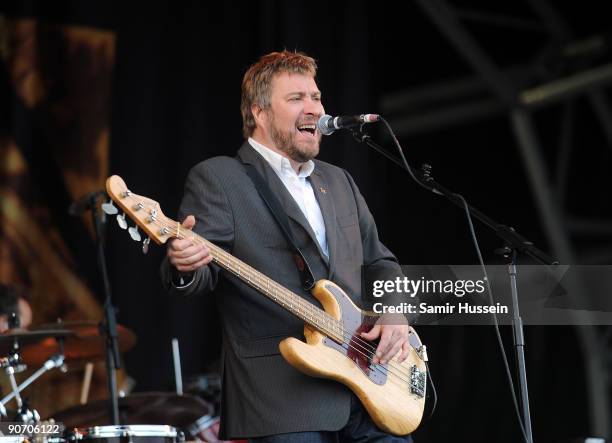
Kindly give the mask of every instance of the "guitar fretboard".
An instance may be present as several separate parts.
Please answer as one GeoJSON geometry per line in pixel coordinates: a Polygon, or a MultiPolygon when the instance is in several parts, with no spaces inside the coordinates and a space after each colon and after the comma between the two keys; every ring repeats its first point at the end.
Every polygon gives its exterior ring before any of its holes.
{"type": "Polygon", "coordinates": [[[177,223],[174,234],[178,238],[189,238],[196,243],[205,244],[209,249],[215,263],[284,308],[329,337],[339,342],[344,341],[344,329],[342,323],[334,318],[324,311],[250,266],[192,231],[181,230],[177,223]]]}

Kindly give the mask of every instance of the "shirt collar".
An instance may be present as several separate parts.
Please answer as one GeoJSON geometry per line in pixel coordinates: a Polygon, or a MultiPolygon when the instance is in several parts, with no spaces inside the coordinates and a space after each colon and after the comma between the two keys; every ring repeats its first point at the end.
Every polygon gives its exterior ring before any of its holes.
{"type": "MultiPolygon", "coordinates": [[[[291,173],[296,175],[294,170],[291,166],[289,159],[249,137],[248,141],[253,148],[266,160],[277,174],[284,174],[291,173]]],[[[314,170],[315,166],[314,161],[310,160],[303,164],[298,175],[297,176],[301,178],[306,178],[310,176],[314,170]]]]}

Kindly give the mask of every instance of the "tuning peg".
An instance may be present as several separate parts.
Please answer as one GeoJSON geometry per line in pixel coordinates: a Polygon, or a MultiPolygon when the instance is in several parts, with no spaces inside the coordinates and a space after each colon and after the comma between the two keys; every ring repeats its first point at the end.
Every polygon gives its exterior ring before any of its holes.
{"type": "Polygon", "coordinates": [[[122,229],[127,229],[127,224],[124,213],[117,215],[116,220],[117,218],[117,222],[122,229]]]}
{"type": "Polygon", "coordinates": [[[148,223],[152,223],[156,221],[157,219],[157,209],[155,208],[151,208],[149,217],[147,217],[146,222],[148,223]]]}
{"type": "Polygon", "coordinates": [[[141,240],[141,236],[138,230],[138,228],[137,226],[133,226],[128,229],[128,231],[131,237],[134,241],[139,241],[141,240]]]}
{"type": "Polygon", "coordinates": [[[150,237],[146,237],[143,242],[142,249],[143,254],[147,254],[148,253],[150,241],[150,237]]]}
{"type": "Polygon", "coordinates": [[[113,215],[118,213],[118,209],[114,206],[112,200],[110,200],[107,202],[102,204],[101,206],[103,211],[108,215],[113,215]]]}

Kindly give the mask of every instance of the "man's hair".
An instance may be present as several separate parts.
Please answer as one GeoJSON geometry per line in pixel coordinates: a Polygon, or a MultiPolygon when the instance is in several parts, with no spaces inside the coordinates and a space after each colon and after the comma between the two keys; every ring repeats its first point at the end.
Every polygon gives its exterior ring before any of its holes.
{"type": "Polygon", "coordinates": [[[263,109],[270,107],[272,81],[275,75],[281,73],[298,74],[316,76],[317,66],[315,60],[303,53],[284,50],[281,52],[272,52],[261,57],[255,64],[251,65],[244,75],[242,83],[241,111],[243,122],[243,134],[246,139],[251,136],[256,127],[256,123],[250,107],[255,103],[263,109]]]}

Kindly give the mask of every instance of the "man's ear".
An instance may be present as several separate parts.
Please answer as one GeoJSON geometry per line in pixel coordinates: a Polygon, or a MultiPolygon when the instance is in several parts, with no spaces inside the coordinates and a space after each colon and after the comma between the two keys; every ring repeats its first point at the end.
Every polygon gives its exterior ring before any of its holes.
{"type": "Polygon", "coordinates": [[[252,104],[251,107],[251,111],[255,121],[258,127],[259,126],[264,127],[266,122],[267,122],[267,114],[263,108],[257,104],[252,104]]]}

